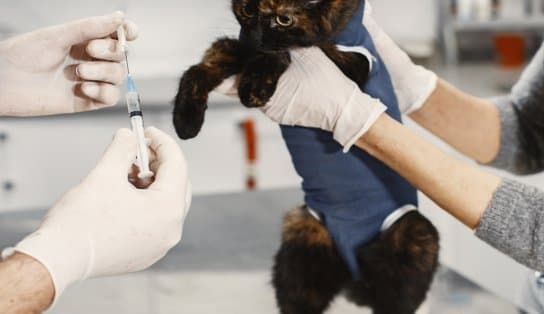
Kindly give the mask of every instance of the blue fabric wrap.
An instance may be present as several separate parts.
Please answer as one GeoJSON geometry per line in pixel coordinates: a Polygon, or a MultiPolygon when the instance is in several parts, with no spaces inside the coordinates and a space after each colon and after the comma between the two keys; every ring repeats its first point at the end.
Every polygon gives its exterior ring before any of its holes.
{"type": "MultiPolygon", "coordinates": [[[[350,270],[354,279],[361,279],[361,272],[357,261],[356,252],[359,247],[369,242],[379,234],[381,226],[386,217],[398,208],[410,204],[417,206],[417,191],[410,184],[388,167],[362,150],[353,147],[347,155],[342,152],[342,148],[333,138],[331,133],[316,129],[286,126],[281,126],[282,134],[292,158],[296,170],[303,180],[302,187],[304,191],[306,204],[320,215],[337,248],[350,270]]],[[[336,37],[336,43],[346,46],[364,46],[375,58],[370,76],[363,92],[379,99],[388,106],[388,115],[401,122],[401,115],[388,71],[377,53],[373,42],[367,30],[363,27],[362,22],[365,4],[363,0],[357,12],[345,29],[336,37]]]]}

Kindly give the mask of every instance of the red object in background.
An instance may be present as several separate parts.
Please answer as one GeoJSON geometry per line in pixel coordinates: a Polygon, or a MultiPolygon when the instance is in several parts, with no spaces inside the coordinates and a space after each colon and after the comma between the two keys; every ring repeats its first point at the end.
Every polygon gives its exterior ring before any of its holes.
{"type": "Polygon", "coordinates": [[[523,66],[525,62],[525,41],[523,36],[519,34],[499,34],[494,37],[495,46],[499,56],[500,65],[505,68],[519,68],[523,66]]]}
{"type": "Polygon", "coordinates": [[[253,119],[247,119],[241,122],[242,126],[246,143],[247,153],[246,157],[248,162],[256,162],[257,158],[257,137],[256,132],[255,123],[253,119]]]}
{"type": "Polygon", "coordinates": [[[257,152],[257,148],[258,142],[255,121],[249,118],[242,121],[241,125],[244,135],[246,150],[247,173],[246,182],[246,188],[249,190],[254,190],[257,185],[256,174],[257,152]]]}

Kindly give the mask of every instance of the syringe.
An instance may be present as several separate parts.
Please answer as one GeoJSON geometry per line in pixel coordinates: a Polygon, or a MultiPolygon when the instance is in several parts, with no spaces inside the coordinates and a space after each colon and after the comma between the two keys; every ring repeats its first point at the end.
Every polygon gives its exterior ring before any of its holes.
{"type": "Polygon", "coordinates": [[[117,32],[119,43],[119,48],[124,55],[125,59],[126,73],[126,93],[125,95],[127,107],[131,122],[133,132],[135,133],[137,140],[137,165],[139,169],[138,177],[141,179],[148,179],[154,176],[149,167],[149,161],[148,146],[145,137],[143,116],[140,99],[139,95],[135,87],[134,81],[131,75],[128,63],[128,50],[125,31],[122,25],[117,32]]]}

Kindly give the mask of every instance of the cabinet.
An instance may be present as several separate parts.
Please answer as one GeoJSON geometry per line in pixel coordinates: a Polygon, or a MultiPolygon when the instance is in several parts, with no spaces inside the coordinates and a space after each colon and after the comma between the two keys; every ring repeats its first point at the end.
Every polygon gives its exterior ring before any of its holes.
{"type": "MultiPolygon", "coordinates": [[[[110,110],[66,116],[21,119],[15,118],[0,118],[0,212],[48,208],[71,187],[77,184],[97,163],[117,129],[128,126],[128,118],[123,107],[110,110]]],[[[204,128],[198,139],[180,143],[190,165],[190,175],[195,194],[213,194],[245,191],[246,168],[245,145],[238,122],[249,115],[255,119],[258,130],[259,152],[257,170],[258,187],[263,188],[296,187],[300,181],[291,164],[287,150],[283,144],[278,127],[260,114],[254,114],[236,104],[221,103],[213,105],[218,107],[208,111],[204,128]]],[[[169,106],[159,105],[151,106],[145,112],[145,122],[147,126],[155,126],[175,137],[171,121],[171,110],[169,106]]]]}
{"type": "MultiPolygon", "coordinates": [[[[63,116],[57,117],[19,119],[15,118],[0,118],[0,132],[6,140],[0,141],[0,211],[34,209],[43,209],[48,207],[72,186],[76,184],[93,168],[110,141],[116,129],[127,126],[127,116],[119,111],[110,111],[75,115],[70,117],[63,116]]],[[[148,120],[152,121],[154,117],[151,115],[148,120]]]]}

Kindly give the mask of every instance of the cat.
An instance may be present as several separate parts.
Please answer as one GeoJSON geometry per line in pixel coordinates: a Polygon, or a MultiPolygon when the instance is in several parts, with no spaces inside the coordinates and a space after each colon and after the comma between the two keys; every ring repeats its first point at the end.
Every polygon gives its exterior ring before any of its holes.
{"type": "Polygon", "coordinates": [[[354,280],[337,251],[328,231],[310,212],[307,207],[301,206],[293,209],[285,215],[282,234],[282,245],[275,257],[272,282],[275,289],[277,302],[282,314],[320,314],[325,312],[335,297],[343,292],[348,300],[357,305],[371,307],[374,314],[413,314],[418,309],[425,299],[438,264],[439,236],[437,231],[430,221],[416,211],[408,213],[367,245],[360,247],[357,251],[358,262],[365,275],[361,280],[354,280]]]}
{"type": "MultiPolygon", "coordinates": [[[[275,257],[272,275],[272,280],[279,309],[282,314],[319,314],[324,312],[336,296],[343,292],[349,300],[360,306],[370,306],[376,314],[413,314],[425,298],[438,264],[439,236],[432,223],[417,211],[411,211],[394,223],[391,227],[375,236],[370,242],[360,246],[354,254],[363,273],[363,278],[354,278],[325,225],[307,206],[300,206],[287,213],[283,221],[282,244],[275,257]]],[[[238,94],[243,105],[250,108],[261,107],[266,104],[275,91],[278,80],[290,64],[289,48],[317,46],[352,80],[362,89],[368,81],[371,60],[360,53],[340,51],[334,43],[334,36],[344,28],[361,4],[361,0],[232,0],[232,8],[241,28],[239,39],[220,38],[206,52],[202,61],[186,71],[181,79],[174,110],[174,125],[179,138],[188,139],[195,137],[201,131],[207,107],[208,94],[230,76],[239,75],[238,94]]]]}
{"type": "MultiPolygon", "coordinates": [[[[217,40],[205,54],[201,63],[188,69],[181,79],[179,90],[175,100],[174,123],[177,134],[182,139],[189,139],[194,137],[201,131],[207,106],[208,94],[218,86],[225,79],[236,74],[240,75],[238,91],[242,104],[250,108],[261,107],[266,104],[275,91],[278,80],[290,64],[289,48],[319,46],[338,67],[354,81],[363,86],[368,76],[369,62],[365,56],[357,53],[339,51],[331,40],[333,36],[349,19],[358,6],[359,0],[340,1],[320,0],[300,1],[302,12],[290,12],[290,7],[281,15],[274,15],[275,6],[281,5],[281,1],[254,1],[234,0],[233,10],[238,21],[242,27],[239,39],[224,38],[217,40]],[[325,14],[325,18],[319,18],[319,14],[325,14]]],[[[295,1],[284,1],[288,3],[298,3],[295,1]]]]}

